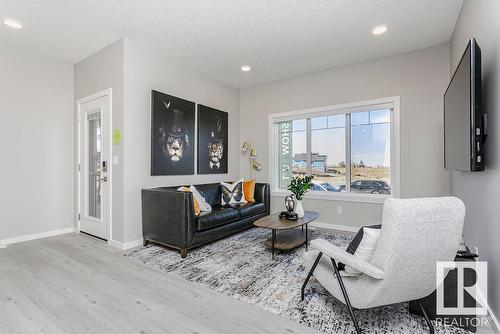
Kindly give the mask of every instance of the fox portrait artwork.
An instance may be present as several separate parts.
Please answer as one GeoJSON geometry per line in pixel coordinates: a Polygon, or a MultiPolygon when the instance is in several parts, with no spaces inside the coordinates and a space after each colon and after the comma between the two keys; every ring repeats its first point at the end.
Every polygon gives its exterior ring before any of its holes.
{"type": "Polygon", "coordinates": [[[227,173],[228,159],[228,113],[202,105],[198,105],[198,174],[223,174],[227,173]]]}

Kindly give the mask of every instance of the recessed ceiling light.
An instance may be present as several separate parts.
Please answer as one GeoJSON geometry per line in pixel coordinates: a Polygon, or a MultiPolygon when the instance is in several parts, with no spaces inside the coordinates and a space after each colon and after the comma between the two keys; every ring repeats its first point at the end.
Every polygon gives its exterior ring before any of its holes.
{"type": "Polygon", "coordinates": [[[18,30],[23,28],[23,26],[19,21],[9,18],[5,18],[3,21],[4,24],[9,27],[13,29],[17,29],[18,30]]]}
{"type": "Polygon", "coordinates": [[[383,34],[388,31],[388,26],[384,25],[380,25],[373,28],[372,33],[374,35],[379,35],[383,34]]]}
{"type": "Polygon", "coordinates": [[[246,72],[250,71],[251,69],[252,68],[248,65],[245,65],[241,66],[241,71],[246,72]]]}

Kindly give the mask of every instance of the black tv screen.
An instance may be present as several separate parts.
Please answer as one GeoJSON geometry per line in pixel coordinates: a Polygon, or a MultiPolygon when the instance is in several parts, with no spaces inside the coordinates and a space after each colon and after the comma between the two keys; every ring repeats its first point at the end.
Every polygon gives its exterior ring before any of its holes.
{"type": "Polygon", "coordinates": [[[483,112],[481,104],[481,51],[475,40],[471,39],[468,44],[459,64],[444,95],[444,150],[445,154],[444,161],[444,167],[449,170],[466,171],[484,171],[484,154],[483,150],[484,130],[484,125],[483,112]]]}

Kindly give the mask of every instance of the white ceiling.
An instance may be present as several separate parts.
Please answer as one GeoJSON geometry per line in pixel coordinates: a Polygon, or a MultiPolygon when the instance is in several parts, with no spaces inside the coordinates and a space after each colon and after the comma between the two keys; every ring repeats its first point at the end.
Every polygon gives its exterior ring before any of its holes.
{"type": "Polygon", "coordinates": [[[293,77],[334,67],[437,45],[449,41],[462,5],[462,0],[298,0],[294,1],[272,0],[82,0],[0,0],[0,18],[11,17],[23,22],[24,29],[20,31],[11,30],[2,24],[0,28],[0,43],[4,43],[75,63],[121,37],[128,37],[163,52],[169,57],[237,88],[242,88],[293,77]],[[389,32],[380,36],[372,36],[371,29],[380,24],[389,24],[389,32]],[[252,72],[242,73],[239,67],[244,64],[252,65],[252,72]]]}

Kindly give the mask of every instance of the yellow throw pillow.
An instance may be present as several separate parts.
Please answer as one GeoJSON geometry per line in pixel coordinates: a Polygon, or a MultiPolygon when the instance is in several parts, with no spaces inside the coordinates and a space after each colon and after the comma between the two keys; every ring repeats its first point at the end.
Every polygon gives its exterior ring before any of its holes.
{"type": "Polygon", "coordinates": [[[256,183],[254,179],[250,179],[252,180],[244,181],[243,184],[243,188],[244,194],[246,201],[250,203],[254,203],[255,201],[254,197],[255,187],[255,183],[256,183]]]}
{"type": "MultiPolygon", "coordinates": [[[[194,207],[195,215],[199,215],[201,213],[201,209],[199,204],[196,198],[193,196],[194,203],[194,207]]],[[[191,192],[191,190],[189,188],[185,187],[181,187],[177,189],[177,190],[185,192],[191,192]]]]}

